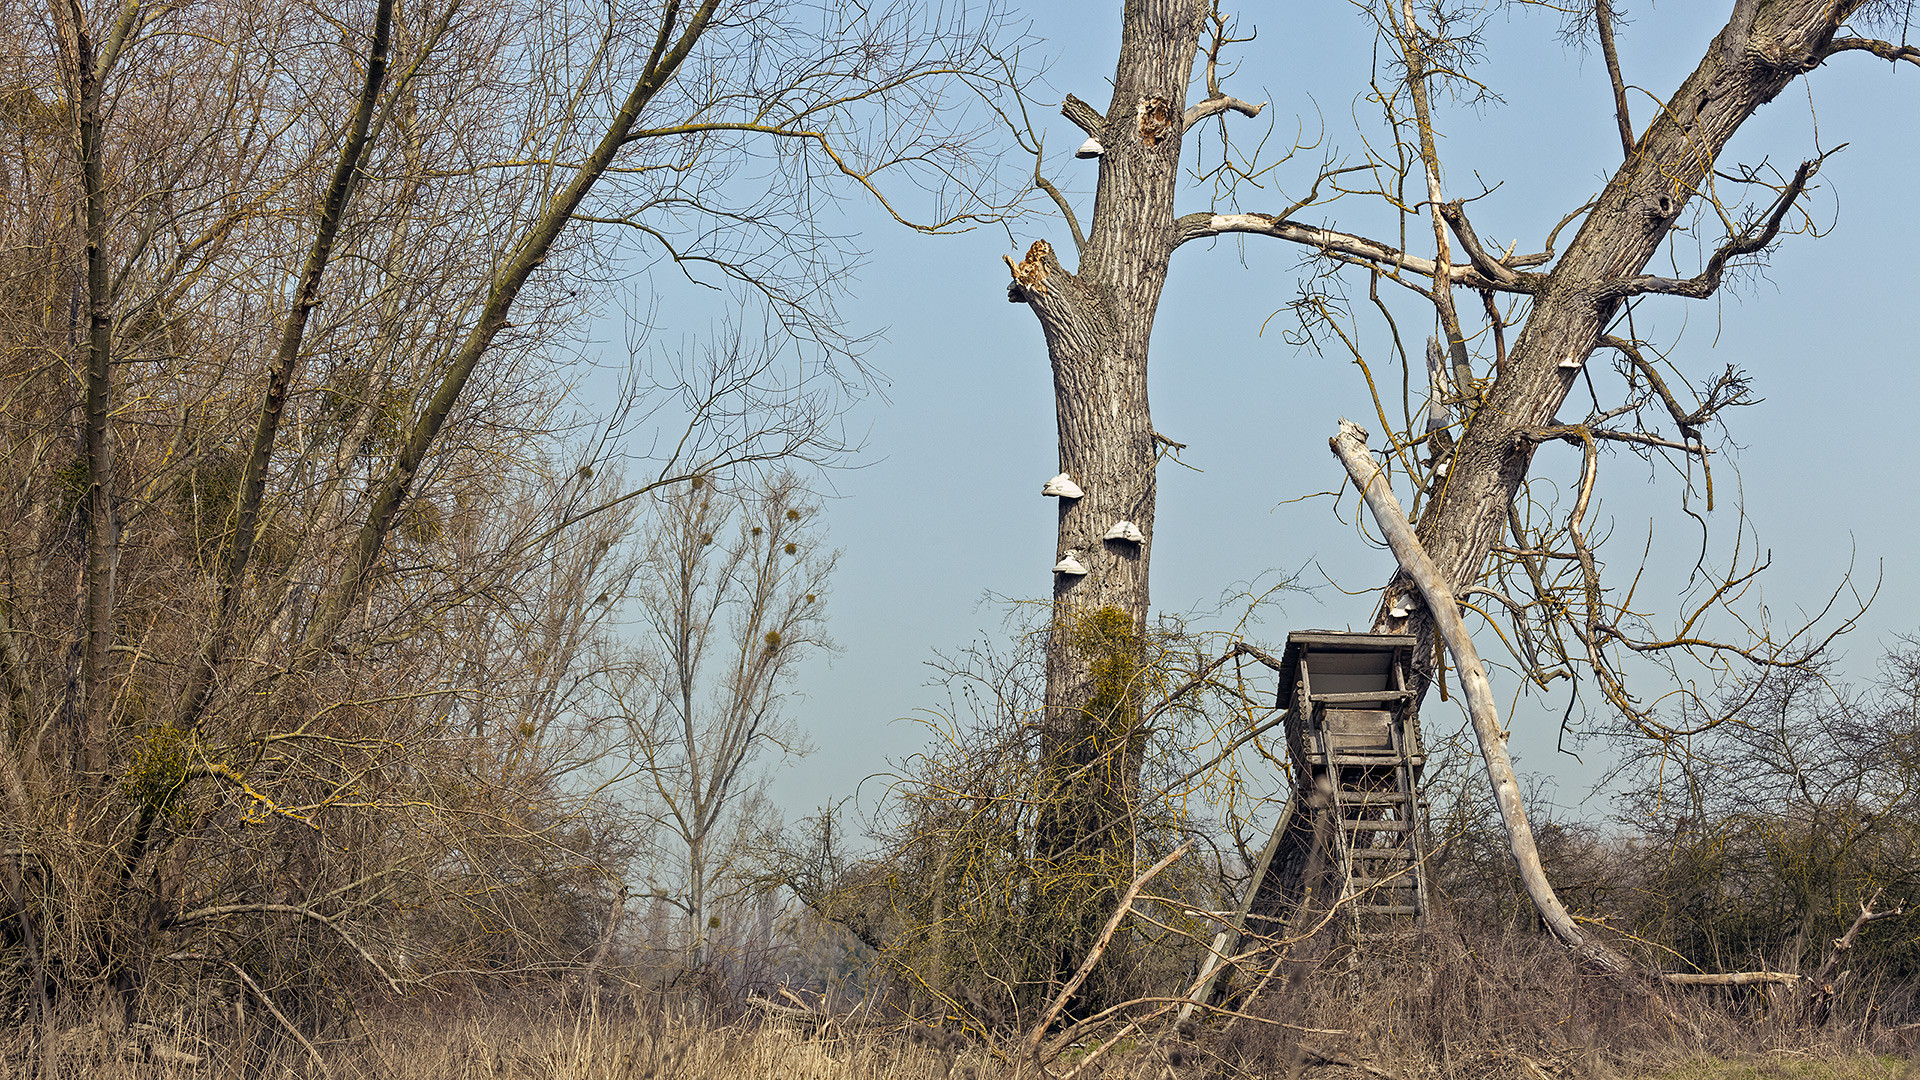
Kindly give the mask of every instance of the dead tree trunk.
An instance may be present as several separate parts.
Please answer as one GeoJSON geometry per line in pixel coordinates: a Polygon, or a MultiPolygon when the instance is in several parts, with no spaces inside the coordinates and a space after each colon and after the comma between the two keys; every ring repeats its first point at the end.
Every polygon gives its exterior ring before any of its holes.
{"type": "Polygon", "coordinates": [[[79,444],[86,475],[83,517],[86,551],[78,592],[82,596],[80,665],[77,699],[79,721],[74,737],[72,762],[92,789],[102,784],[107,765],[107,728],[111,694],[109,652],[114,637],[113,613],[117,559],[116,497],[109,418],[112,406],[112,321],[107,243],[107,187],[102,145],[101,81],[115,54],[111,42],[103,58],[79,8],[52,8],[61,22],[73,91],[77,160],[84,210],[86,257],[84,288],[87,329],[84,359],[73,366],[80,372],[83,394],[79,444]]]}

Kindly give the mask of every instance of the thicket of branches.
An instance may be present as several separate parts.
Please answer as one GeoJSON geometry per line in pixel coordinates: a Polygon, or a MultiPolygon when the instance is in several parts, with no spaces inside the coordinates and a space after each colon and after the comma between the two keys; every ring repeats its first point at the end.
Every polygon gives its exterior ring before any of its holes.
{"type": "MultiPolygon", "coordinates": [[[[847,833],[858,826],[831,810],[803,824],[780,870],[818,923],[848,935],[841,954],[863,962],[844,987],[930,1023],[968,1030],[1017,1063],[1039,1059],[1071,1072],[1068,1046],[1172,1037],[1186,1000],[1215,1028],[1286,1043],[1285,1024],[1343,1025],[1321,998],[1386,997],[1440,1028],[1402,1033],[1426,1054],[1532,1024],[1533,1010],[1566,1008],[1547,990],[1564,963],[1518,875],[1469,741],[1430,731],[1427,793],[1432,802],[1429,884],[1436,902],[1424,931],[1366,945],[1341,937],[1339,908],[1286,934],[1249,933],[1227,962],[1232,993],[1219,1000],[1194,995],[1218,931],[1248,888],[1247,872],[1279,802],[1235,803],[1253,786],[1284,792],[1252,740],[1225,763],[1211,760],[1224,743],[1275,720],[1268,667],[1209,663],[1221,641],[1162,634],[1148,684],[1179,695],[1182,717],[1158,709],[1147,756],[1157,764],[1139,799],[1136,887],[1109,895],[1092,922],[1101,953],[1066,958],[1089,977],[1076,988],[1056,977],[1058,943],[1081,929],[1059,926],[1049,889],[1092,891],[1111,873],[1089,868],[1090,882],[1060,882],[1039,835],[1051,787],[1029,718],[1042,690],[1042,654],[973,650],[942,665],[951,704],[931,717],[931,747],[890,774],[884,814],[866,824],[870,856],[847,833]],[[1465,1013],[1483,1018],[1476,1030],[1459,1030],[1451,980],[1466,980],[1465,1013]]],[[[1577,920],[1666,986],[1653,1004],[1589,978],[1581,1010],[1642,1009],[1682,1040],[1703,1037],[1684,1015],[1724,1014],[1800,1032],[1851,1024],[1863,1035],[1920,1024],[1920,875],[1920,756],[1920,648],[1909,642],[1890,652],[1875,684],[1852,688],[1817,668],[1764,669],[1721,723],[1695,737],[1682,760],[1671,745],[1624,764],[1615,814],[1607,821],[1558,820],[1549,803],[1535,807],[1542,865],[1577,920]]],[[[792,974],[826,990],[837,974],[821,963],[792,974]]]]}
{"type": "MultiPolygon", "coordinates": [[[[1896,649],[1878,687],[1842,688],[1805,630],[1716,641],[1690,629],[1739,598],[1759,566],[1738,547],[1662,630],[1602,576],[1591,515],[1602,445],[1673,466],[1686,513],[1713,498],[1707,430],[1751,395],[1740,371],[1687,375],[1633,329],[1635,303],[1701,295],[1799,226],[1818,155],[1791,174],[1713,171],[1710,156],[1789,79],[1844,51],[1920,63],[1920,52],[1836,30],[1887,5],[1741,2],[1681,104],[1736,101],[1703,142],[1668,108],[1638,133],[1621,105],[1623,167],[1600,201],[1572,209],[1535,255],[1485,251],[1442,167],[1432,93],[1469,97],[1481,9],[1380,2],[1374,97],[1387,138],[1351,165],[1329,161],[1277,215],[1230,212],[1271,171],[1226,140],[1198,175],[1219,210],[1174,217],[1180,135],[1258,111],[1220,86],[1244,37],[1217,4],[1157,22],[1130,5],[1129,40],[1159,49],[1153,96],[1123,78],[1112,117],[1070,96],[1065,111],[1109,167],[1166,198],[1148,260],[1123,256],[1134,223],[1097,221],[1089,242],[1037,162],[1034,179],[1127,290],[1152,283],[1124,320],[1042,243],[1015,265],[1013,294],[1040,313],[1061,370],[1130,352],[1135,378],[1111,402],[1067,401],[1131,427],[1099,490],[1063,510],[1056,601],[1044,630],[943,663],[951,699],[929,722],[930,749],[900,766],[856,851],[833,810],[772,852],[754,769],[802,743],[780,714],[798,659],[829,647],[822,606],[832,561],[793,465],[838,460],[837,414],[865,371],[833,308],[851,249],[818,216],[822,200],[849,190],[930,231],[991,217],[989,133],[970,112],[1018,73],[996,12],[745,0],[598,8],[367,0],[339,5],[1,3],[0,186],[0,811],[0,1011],[48,1031],[87,1017],[114,1028],[196,998],[262,1012],[318,1061],[311,1038],[380,992],[643,978],[725,979],[776,936],[769,889],[788,886],[835,941],[783,970],[818,986],[867,964],[866,992],[1047,1058],[1104,1024],[1103,1047],[1179,1015],[1292,779],[1277,745],[1270,654],[1240,626],[1216,635],[1146,618],[1151,478],[1167,444],[1145,423],[1145,335],[1172,250],[1199,238],[1265,234],[1311,252],[1298,338],[1357,361],[1389,446],[1382,457],[1466,600],[1536,690],[1588,676],[1627,753],[1616,825],[1541,827],[1541,858],[1572,904],[1652,968],[1807,977],[1832,1013],[1834,939],[1872,923],[1851,954],[1891,986],[1920,973],[1920,882],[1920,646],[1896,649]],[[613,414],[578,420],[567,395],[568,343],[636,256],[723,294],[737,318],[684,354],[638,353],[613,414]],[[1694,278],[1643,274],[1690,204],[1718,246],[1694,278]],[[1289,219],[1335,196],[1367,204],[1399,247],[1289,219]],[[1566,494],[1528,474],[1539,449],[1577,449],[1566,494]],[[1424,354],[1380,296],[1383,283],[1437,330],[1424,354]],[[1628,677],[1705,670],[1653,708],[1628,677]],[[1394,344],[1374,355],[1357,346],[1361,287],[1394,344]],[[1577,380],[1592,398],[1580,423],[1553,420],[1577,380]],[[933,196],[918,216],[892,197],[898,181],[933,196]],[[1585,214],[1581,239],[1556,260],[1557,234],[1585,214]],[[1200,60],[1208,97],[1178,106],[1200,60]]],[[[1467,921],[1531,921],[1475,785],[1435,799],[1435,884],[1467,921]]],[[[1308,937],[1258,937],[1238,956],[1237,1012],[1276,1001],[1315,954],[1308,937]]],[[[1378,629],[1431,630],[1404,579],[1384,590],[1378,629]]],[[[1609,4],[1567,26],[1602,43],[1619,93],[1609,4]]],[[[1866,991],[1883,1017],[1912,1022],[1913,998],[1866,991]]]]}
{"type": "MultiPolygon", "coordinates": [[[[822,216],[835,198],[879,196],[900,218],[934,231],[995,210],[966,179],[990,152],[969,112],[1006,76],[988,47],[1004,35],[994,9],[850,8],[754,0],[595,6],[381,0],[333,4],[0,3],[0,473],[0,1015],[46,1030],[92,1018],[114,1028],[193,998],[234,1000],[301,1040],[366,992],[574,971],[602,955],[654,844],[643,820],[661,797],[608,790],[672,766],[652,758],[659,685],[610,701],[611,632],[662,591],[635,588],[654,564],[627,542],[641,522],[678,513],[652,496],[699,487],[754,507],[782,485],[765,579],[785,601],[796,565],[824,575],[816,524],[778,470],[839,460],[838,413],[866,384],[858,343],[838,322],[838,283],[854,254],[822,216]],[[685,352],[638,344],[626,372],[592,374],[574,346],[626,278],[641,297],[687,278],[720,296],[711,329],[684,325],[685,352]]],[[[819,644],[817,611],[744,629],[755,671],[730,686],[743,708],[776,711],[793,660],[819,644]]],[[[682,833],[690,845],[722,826],[767,735],[754,721],[721,754],[723,788],[682,833]]]]}

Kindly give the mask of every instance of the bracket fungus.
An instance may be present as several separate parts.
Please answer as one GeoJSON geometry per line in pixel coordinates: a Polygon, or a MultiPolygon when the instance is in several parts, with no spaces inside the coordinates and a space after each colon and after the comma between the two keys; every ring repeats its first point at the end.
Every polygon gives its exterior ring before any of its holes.
{"type": "Polygon", "coordinates": [[[1081,499],[1085,493],[1071,478],[1068,474],[1063,472],[1050,479],[1043,485],[1042,494],[1046,496],[1051,496],[1072,499],[1081,499]]]}

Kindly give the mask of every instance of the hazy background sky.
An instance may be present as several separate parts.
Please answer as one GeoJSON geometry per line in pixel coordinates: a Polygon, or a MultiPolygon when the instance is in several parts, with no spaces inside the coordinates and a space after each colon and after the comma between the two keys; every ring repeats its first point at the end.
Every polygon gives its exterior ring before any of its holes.
{"type": "MultiPolygon", "coordinates": [[[[1046,237],[1071,266],[1071,242],[1058,216],[1038,216],[954,237],[919,237],[856,205],[845,227],[870,254],[845,309],[855,331],[885,331],[870,358],[888,382],[848,417],[866,447],[856,467],[827,476],[829,540],[844,552],[830,598],[831,630],[843,651],[806,664],[793,710],[818,751],[774,776],[774,795],[791,820],[854,789],[921,745],[922,729],[901,719],[940,701],[925,661],[983,638],[1006,638],[1007,601],[1046,595],[1054,556],[1055,506],[1038,489],[1058,469],[1051,384],[1043,338],[1028,308],[1005,301],[1006,255],[1046,237]]],[[[1800,159],[1848,142],[1821,170],[1810,206],[1830,236],[1786,238],[1767,269],[1710,300],[1648,303],[1635,322],[1643,337],[1678,342],[1674,360],[1697,380],[1733,364],[1750,372],[1763,403],[1729,414],[1738,454],[1717,461],[1716,540],[1731,541],[1744,515],[1774,568],[1761,579],[1765,605],[1781,624],[1823,604],[1852,563],[1856,583],[1881,593],[1859,628],[1839,643],[1848,675],[1870,680],[1883,647],[1920,627],[1912,415],[1920,400],[1912,317],[1920,291],[1916,126],[1920,72],[1846,54],[1794,84],[1745,128],[1720,164],[1769,162],[1788,174],[1800,159]]],[[[1290,346],[1286,308],[1304,274],[1301,249],[1261,239],[1191,244],[1177,252],[1153,337],[1152,420],[1198,472],[1163,464],[1153,563],[1153,606],[1172,613],[1213,609],[1222,594],[1269,571],[1299,572],[1310,592],[1290,594],[1259,629],[1271,647],[1296,628],[1365,628],[1374,590],[1390,575],[1392,557],[1354,532],[1354,499],[1299,498],[1337,488],[1345,476],[1325,445],[1343,415],[1376,430],[1364,380],[1344,356],[1290,346]]],[[[1535,251],[1554,222],[1599,190],[1621,158],[1601,57],[1561,41],[1559,15],[1515,7],[1486,24],[1486,62],[1473,73],[1505,100],[1450,108],[1439,118],[1450,198],[1501,185],[1473,208],[1479,231],[1535,251]]],[[[1236,138],[1322,136],[1265,198],[1244,198],[1232,209],[1278,211],[1299,194],[1324,156],[1358,159],[1364,137],[1382,138],[1377,109],[1362,101],[1377,54],[1373,28],[1357,7],[1324,0],[1312,4],[1241,3],[1238,17],[1260,37],[1240,48],[1228,92],[1270,105],[1258,120],[1233,119],[1236,138]]],[[[1603,457],[1597,518],[1614,530],[1605,554],[1616,576],[1629,572],[1652,528],[1658,570],[1638,592],[1638,608],[1670,611],[1699,544],[1672,472],[1612,451],[1603,457]]],[[[1037,5],[1026,12],[1052,61],[1041,96],[1055,104],[1068,91],[1104,108],[1119,38],[1119,2],[1037,5]]],[[[1732,4],[1691,0],[1635,9],[1617,32],[1626,81],[1665,97],[1695,64],[1732,4]]],[[[1548,702],[1523,705],[1512,721],[1520,769],[1553,779],[1563,812],[1600,817],[1605,799],[1582,800],[1608,754],[1590,743],[1576,760],[1554,750],[1565,685],[1548,702]]],[[[1050,106],[1034,114],[1047,127],[1048,173],[1088,216],[1096,165],[1068,156],[1083,137],[1050,106]]],[[[1296,215],[1391,239],[1392,220],[1354,198],[1296,215]]],[[[1573,483],[1578,455],[1543,452],[1535,474],[1573,483]]],[[[1428,726],[1455,726],[1454,706],[1428,699],[1428,726]]],[[[1682,247],[1667,273],[1694,274],[1704,257],[1682,247]]],[[[1651,97],[1632,94],[1636,131],[1654,114],[1651,97]]],[[[1211,208],[1203,190],[1182,198],[1180,213],[1211,208]]],[[[1586,403],[1574,398],[1561,419],[1578,421],[1586,403]]],[[[1384,362],[1384,338],[1360,343],[1384,362]]]]}

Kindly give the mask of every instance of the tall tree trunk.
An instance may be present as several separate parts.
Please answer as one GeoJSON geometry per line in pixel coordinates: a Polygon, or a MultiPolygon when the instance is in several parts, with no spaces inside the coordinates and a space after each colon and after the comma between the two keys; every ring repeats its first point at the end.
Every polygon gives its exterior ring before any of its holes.
{"type": "Polygon", "coordinates": [[[88,332],[85,363],[81,364],[83,392],[81,451],[88,470],[84,505],[86,552],[81,581],[83,641],[79,687],[80,727],[75,764],[87,778],[89,789],[103,780],[107,765],[107,716],[111,701],[108,666],[112,642],[117,540],[110,427],[111,391],[112,311],[106,247],[106,193],[101,133],[100,82],[94,43],[77,6],[70,10],[68,33],[75,82],[76,132],[83,205],[86,253],[85,295],[88,332]]]}
{"type": "Polygon", "coordinates": [[[705,838],[703,834],[688,840],[688,889],[687,910],[689,926],[689,940],[686,969],[696,970],[705,966],[708,959],[708,951],[707,872],[705,853],[705,838]]]}
{"type": "MultiPolygon", "coordinates": [[[[1061,468],[1085,495],[1059,499],[1056,560],[1071,557],[1085,573],[1055,571],[1041,746],[1051,777],[1039,837],[1043,903],[1100,915],[1108,908],[1095,898],[1132,879],[1131,808],[1140,767],[1138,668],[1149,603],[1148,574],[1154,524],[1156,440],[1148,409],[1147,360],[1152,325],[1177,237],[1174,212],[1187,88],[1206,8],[1195,0],[1128,0],[1111,105],[1104,115],[1069,95],[1062,112],[1103,147],[1093,214],[1075,273],[1067,273],[1046,241],[1036,242],[1014,268],[1009,300],[1028,303],[1042,326],[1054,377],[1061,468]],[[1131,521],[1144,539],[1103,539],[1121,521],[1131,521]]],[[[1061,944],[1069,955],[1088,945],[1086,934],[1068,931],[1061,944]]],[[[1060,959],[1071,972],[1077,955],[1060,959]]]]}
{"type": "MultiPolygon", "coordinates": [[[[1840,23],[1862,4],[1859,0],[1784,0],[1762,6],[1742,0],[1699,64],[1642,136],[1590,211],[1573,243],[1550,273],[1504,275],[1535,298],[1532,314],[1459,440],[1444,487],[1419,520],[1418,540],[1456,591],[1474,583],[1507,523],[1508,508],[1524,482],[1543,427],[1550,425],[1601,335],[1629,297],[1648,292],[1704,297],[1718,285],[1720,258],[1699,278],[1683,281],[1650,277],[1643,273],[1729,140],[1758,109],[1827,56],[1840,23]]],[[[1417,589],[1404,574],[1395,574],[1375,619],[1378,632],[1416,632],[1430,644],[1435,638],[1430,614],[1417,604],[1417,589]],[[1406,616],[1391,613],[1407,600],[1406,616]]],[[[1419,656],[1431,665],[1431,643],[1419,656]]]]}

